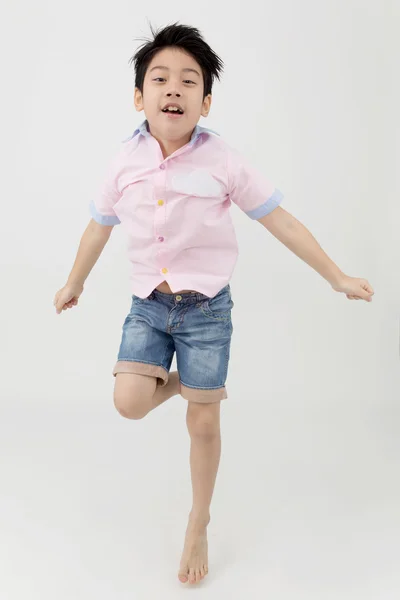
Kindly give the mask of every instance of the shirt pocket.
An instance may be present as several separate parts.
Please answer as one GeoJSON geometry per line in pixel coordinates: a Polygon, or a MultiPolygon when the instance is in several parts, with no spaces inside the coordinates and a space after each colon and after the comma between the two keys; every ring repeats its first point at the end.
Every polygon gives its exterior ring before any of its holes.
{"type": "Polygon", "coordinates": [[[223,183],[215,176],[207,170],[201,168],[174,174],[171,178],[170,185],[171,190],[185,195],[199,197],[223,197],[226,193],[223,183]]]}

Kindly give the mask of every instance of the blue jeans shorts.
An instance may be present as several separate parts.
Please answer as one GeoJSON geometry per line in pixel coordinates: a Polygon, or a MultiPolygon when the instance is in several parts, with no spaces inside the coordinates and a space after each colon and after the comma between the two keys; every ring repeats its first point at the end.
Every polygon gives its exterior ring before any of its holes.
{"type": "Polygon", "coordinates": [[[154,290],[145,300],[133,295],[131,309],[122,327],[122,338],[118,355],[118,359],[113,371],[114,377],[119,373],[141,374],[156,377],[160,386],[166,384],[175,351],[182,397],[189,401],[200,402],[217,402],[228,397],[225,386],[228,368],[232,330],[231,310],[233,306],[229,284],[212,298],[199,293],[167,294],[154,290]]]}

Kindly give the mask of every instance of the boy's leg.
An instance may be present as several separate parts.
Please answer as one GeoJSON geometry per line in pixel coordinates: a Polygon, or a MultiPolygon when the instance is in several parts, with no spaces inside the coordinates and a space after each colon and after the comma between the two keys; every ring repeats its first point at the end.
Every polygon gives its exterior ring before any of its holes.
{"type": "Polygon", "coordinates": [[[232,301],[228,285],[214,297],[205,299],[196,297],[181,319],[180,325],[173,334],[181,385],[181,396],[188,401],[187,424],[191,441],[190,462],[193,491],[193,504],[190,514],[183,554],[178,575],[181,582],[197,583],[208,572],[207,541],[206,533],[210,517],[210,505],[219,465],[221,447],[220,424],[220,402],[228,397],[225,386],[229,362],[231,337],[233,329],[231,318],[232,301]]]}
{"type": "Polygon", "coordinates": [[[122,330],[122,337],[116,364],[113,370],[113,374],[116,378],[114,390],[114,402],[117,409],[123,416],[133,419],[140,419],[173,395],[180,393],[179,379],[177,372],[169,374],[175,350],[172,336],[167,331],[168,317],[171,307],[168,303],[162,302],[153,294],[144,299],[133,296],[130,311],[124,322],[122,330]]]}
{"type": "Polygon", "coordinates": [[[187,528],[184,548],[178,576],[181,582],[198,583],[208,572],[208,559],[207,526],[210,520],[210,506],[215,484],[221,452],[220,417],[220,402],[206,403],[189,402],[186,421],[191,440],[190,455],[190,463],[193,494],[193,503],[187,528]]]}
{"type": "Polygon", "coordinates": [[[115,406],[121,415],[127,418],[134,419],[140,419],[145,416],[152,410],[174,395],[179,394],[180,386],[178,372],[176,371],[169,374],[168,382],[163,386],[157,385],[157,377],[131,373],[117,373],[114,389],[114,402],[115,406]]]}

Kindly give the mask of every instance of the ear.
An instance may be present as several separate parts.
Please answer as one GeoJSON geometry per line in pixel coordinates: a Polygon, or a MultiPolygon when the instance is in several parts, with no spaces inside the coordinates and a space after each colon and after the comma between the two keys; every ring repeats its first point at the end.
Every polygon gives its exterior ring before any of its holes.
{"type": "Polygon", "coordinates": [[[210,94],[209,94],[204,98],[203,102],[201,114],[203,117],[207,117],[209,113],[211,106],[212,99],[212,95],[210,94]]]}
{"type": "Polygon", "coordinates": [[[143,110],[144,109],[143,102],[143,95],[138,88],[135,88],[134,97],[134,102],[136,110],[137,111],[139,112],[143,110]]]}

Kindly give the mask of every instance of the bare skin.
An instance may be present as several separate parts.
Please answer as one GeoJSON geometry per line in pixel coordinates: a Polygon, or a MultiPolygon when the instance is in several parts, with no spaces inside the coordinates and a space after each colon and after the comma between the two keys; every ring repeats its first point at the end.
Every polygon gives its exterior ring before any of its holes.
{"type": "Polygon", "coordinates": [[[207,529],[210,519],[210,506],[215,484],[221,452],[220,417],[220,402],[206,404],[196,403],[189,403],[186,420],[191,440],[190,455],[190,462],[193,496],[193,504],[187,528],[185,542],[178,577],[181,582],[193,584],[202,580],[208,572],[208,552],[207,529]]]}
{"type": "MultiPolygon", "coordinates": [[[[163,281],[156,289],[163,293],[169,294],[173,294],[173,293],[170,287],[166,281],[163,281]]],[[[195,290],[181,290],[178,292],[175,293],[180,293],[180,294],[193,292],[195,290]]]]}
{"type": "MultiPolygon", "coordinates": [[[[202,404],[191,402],[188,406],[186,420],[191,441],[190,454],[190,463],[193,498],[178,575],[180,582],[194,584],[199,582],[208,574],[208,554],[207,529],[210,519],[210,506],[220,459],[221,447],[220,424],[220,402],[202,404]]],[[[163,387],[158,386],[154,377],[142,375],[120,373],[116,375],[114,394],[115,406],[122,416],[132,419],[140,419],[169,398],[179,393],[180,387],[178,372],[171,372],[168,383],[163,387]]]]}

